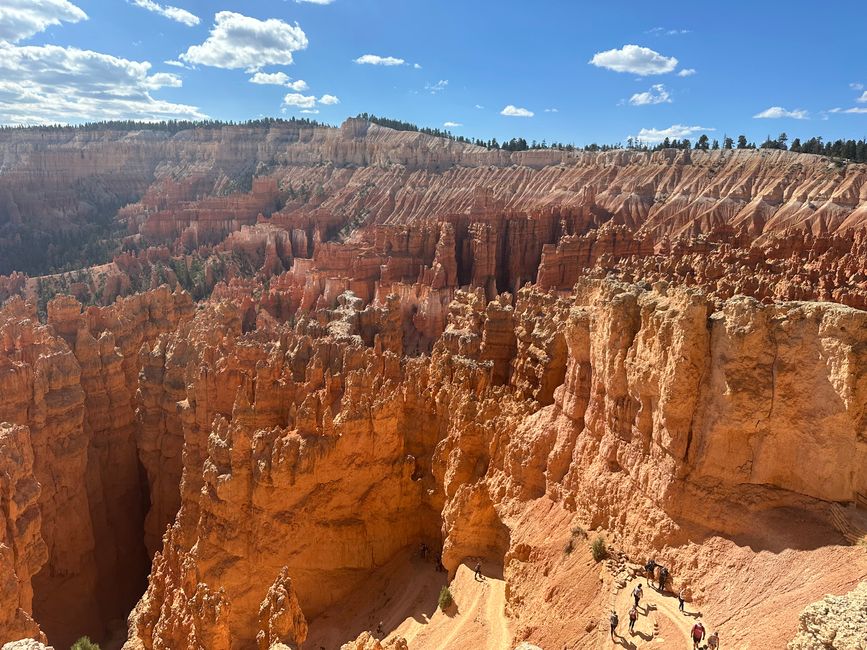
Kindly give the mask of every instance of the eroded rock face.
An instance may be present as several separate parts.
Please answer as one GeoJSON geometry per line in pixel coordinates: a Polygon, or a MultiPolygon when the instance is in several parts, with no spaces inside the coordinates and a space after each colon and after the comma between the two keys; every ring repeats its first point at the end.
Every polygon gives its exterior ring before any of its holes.
{"type": "MultiPolygon", "coordinates": [[[[0,641],[40,634],[62,647],[85,633],[97,638],[138,599],[129,619],[128,649],[299,647],[318,618],[342,606],[370,575],[423,542],[452,578],[461,565],[478,561],[505,581],[505,607],[518,640],[555,648],[567,639],[596,648],[598,630],[569,614],[604,606],[597,568],[561,550],[580,532],[596,530],[621,552],[659,557],[708,613],[735,612],[721,630],[728,643],[744,644],[753,625],[780,645],[794,634],[797,612],[826,592],[850,590],[867,565],[828,525],[828,502],[855,502],[867,492],[867,345],[867,204],[865,166],[830,167],[825,159],[782,152],[527,152],[508,154],[350,120],[339,129],[289,125],[250,129],[116,136],[56,131],[38,152],[23,134],[0,146],[9,175],[0,177],[0,202],[17,215],[0,229],[0,259],[19,225],[47,228],[95,208],[78,202],[72,185],[106,184],[106,200],[124,199],[125,248],[111,263],[56,277],[0,277],[0,377],[0,419],[13,465],[0,478],[6,526],[2,536],[0,641]],[[39,201],[31,190],[46,168],[61,168],[82,151],[87,163],[51,178],[39,201]],[[782,590],[776,610],[757,603],[762,592],[782,590]],[[822,567],[805,583],[795,569],[804,565],[822,567]]],[[[340,638],[354,648],[402,647],[400,639],[381,643],[363,624],[340,638]]]]}
{"type": "Polygon", "coordinates": [[[811,650],[829,648],[844,650],[859,650],[865,646],[865,630],[867,630],[867,582],[863,582],[849,594],[838,596],[828,595],[822,600],[807,607],[799,618],[798,634],[788,645],[789,650],[811,650]]]}
{"type": "MultiPolygon", "coordinates": [[[[511,315],[505,298],[485,307],[482,293],[456,295],[445,330],[429,359],[403,359],[372,344],[359,301],[344,296],[341,308],[290,324],[258,317],[256,331],[243,334],[233,312],[218,304],[200,312],[172,345],[190,345],[186,366],[200,368],[187,378],[180,416],[184,450],[179,513],[166,538],[147,593],[134,614],[129,648],[170,646],[194,635],[196,616],[182,603],[195,600],[191,587],[220,593],[226,604],[217,625],[226,626],[233,648],[255,642],[269,585],[289,575],[303,616],[314,618],[400,549],[428,539],[450,572],[471,557],[495,563],[524,552],[513,548],[524,508],[541,499],[556,501],[593,527],[616,531],[622,548],[637,553],[684,543],[701,531],[736,537],[750,533],[766,508],[790,508],[820,516],[826,500],[849,500],[865,489],[861,344],[867,334],[867,313],[833,304],[795,303],[768,306],[743,298],[728,300],[720,312],[701,291],[660,287],[649,291],[633,285],[591,280],[579,283],[569,298],[521,289],[511,315]],[[809,474],[797,470],[806,457],[834,458],[809,474]],[[811,393],[793,382],[829,388],[811,393]],[[183,619],[182,637],[168,619],[183,619]],[[168,614],[161,606],[167,600],[179,604],[168,614]],[[784,385],[786,397],[770,399],[784,385]]],[[[385,331],[389,321],[383,311],[372,327],[385,331]]],[[[771,545],[757,533],[750,544],[771,545]]]]}
{"type": "Polygon", "coordinates": [[[12,639],[30,636],[45,640],[38,625],[32,618],[33,589],[30,580],[42,567],[47,559],[47,550],[41,535],[41,515],[38,505],[40,487],[33,474],[33,454],[28,427],[0,422],[0,512],[2,516],[0,531],[0,640],[12,639]]]}

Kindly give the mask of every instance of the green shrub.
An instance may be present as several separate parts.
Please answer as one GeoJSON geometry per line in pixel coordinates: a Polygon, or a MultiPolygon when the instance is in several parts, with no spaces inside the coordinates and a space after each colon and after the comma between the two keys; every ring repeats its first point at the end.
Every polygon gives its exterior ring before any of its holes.
{"type": "Polygon", "coordinates": [[[100,650],[99,645],[91,641],[89,637],[85,636],[80,638],[71,646],[71,650],[100,650]]]}
{"type": "Polygon", "coordinates": [[[453,597],[448,587],[444,585],[441,589],[438,600],[438,605],[441,610],[445,610],[449,608],[454,602],[453,597]]]}
{"type": "Polygon", "coordinates": [[[594,560],[598,562],[604,559],[607,555],[607,551],[604,538],[600,535],[595,538],[594,539],[591,545],[591,549],[594,560]]]}

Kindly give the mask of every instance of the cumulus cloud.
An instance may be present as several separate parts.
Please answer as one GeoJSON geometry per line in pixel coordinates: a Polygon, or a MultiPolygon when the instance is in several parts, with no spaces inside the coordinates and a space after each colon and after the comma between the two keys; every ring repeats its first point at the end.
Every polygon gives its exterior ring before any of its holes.
{"type": "Polygon", "coordinates": [[[809,115],[807,111],[805,110],[798,109],[790,111],[780,106],[773,106],[753,116],[756,119],[771,119],[788,118],[801,120],[808,119],[809,115]]]}
{"type": "Polygon", "coordinates": [[[169,102],[152,97],[151,92],[164,87],[175,88],[181,85],[181,78],[171,73],[150,73],[151,63],[137,62],[92,51],[52,45],[38,46],[18,46],[0,41],[0,123],[21,124],[68,123],[99,120],[129,119],[146,120],[181,119],[199,119],[208,117],[194,106],[169,102]]]}
{"type": "Polygon", "coordinates": [[[185,64],[179,61],[173,60],[165,60],[163,63],[167,65],[175,67],[186,68],[185,64]]]}
{"type": "Polygon", "coordinates": [[[662,74],[672,72],[677,67],[678,59],[674,57],[667,57],[649,48],[628,44],[619,49],[613,49],[596,53],[589,62],[589,64],[619,72],[626,72],[644,76],[655,74],[662,74]]]}
{"type": "Polygon", "coordinates": [[[440,80],[433,84],[426,84],[425,89],[432,94],[436,94],[444,90],[448,85],[448,80],[440,80]]]}
{"type": "Polygon", "coordinates": [[[556,108],[546,108],[545,107],[544,112],[551,113],[558,113],[560,109],[556,108]]]}
{"type": "Polygon", "coordinates": [[[289,76],[282,72],[269,73],[257,72],[248,80],[252,83],[262,85],[284,85],[289,82],[290,78],[289,76]]]}
{"type": "Polygon", "coordinates": [[[682,77],[686,77],[694,75],[697,71],[695,69],[689,68],[685,68],[687,69],[681,69],[681,70],[677,72],[677,76],[682,77]]]}
{"type": "Polygon", "coordinates": [[[186,10],[174,6],[166,5],[162,5],[152,0],[129,0],[134,5],[172,20],[188,26],[197,26],[200,22],[199,17],[186,10]]]}
{"type": "Polygon", "coordinates": [[[400,58],[389,56],[384,57],[382,56],[370,54],[366,54],[359,57],[353,61],[357,64],[377,65],[388,66],[397,66],[405,64],[405,60],[400,58]]]}
{"type": "Polygon", "coordinates": [[[49,27],[59,25],[63,22],[74,23],[88,19],[87,14],[78,7],[67,0],[4,0],[0,5],[0,40],[16,42],[43,31],[49,27]]]}
{"type": "Polygon", "coordinates": [[[649,90],[644,92],[633,94],[629,100],[629,103],[634,106],[651,105],[672,102],[670,95],[663,84],[654,84],[649,90]]]}
{"type": "Polygon", "coordinates": [[[314,95],[304,95],[300,93],[289,93],[284,96],[282,104],[283,111],[290,108],[301,109],[301,113],[316,113],[320,112],[314,107],[318,104],[321,105],[335,105],[341,102],[339,98],[333,95],[327,94],[322,95],[318,100],[314,95]]]}
{"type": "Polygon", "coordinates": [[[676,124],[664,129],[646,128],[642,128],[636,136],[631,137],[640,139],[644,143],[651,144],[662,142],[665,138],[676,139],[690,138],[702,132],[711,132],[716,130],[713,128],[698,126],[688,126],[676,124]]]}
{"type": "Polygon", "coordinates": [[[456,122],[452,121],[445,121],[443,125],[444,127],[449,128],[460,127],[464,125],[461,123],[456,122]]]}
{"type": "Polygon", "coordinates": [[[314,107],[316,103],[316,97],[312,95],[306,96],[300,93],[289,93],[284,96],[283,103],[283,107],[295,107],[299,108],[310,109],[314,107]]]}
{"type": "Polygon", "coordinates": [[[293,63],[293,52],[306,49],[308,42],[306,35],[298,24],[292,25],[278,19],[260,20],[230,11],[221,11],[215,15],[215,22],[206,41],[200,45],[193,45],[177,58],[191,64],[198,64],[227,69],[244,69],[253,73],[266,65],[288,65],[293,63]]]}
{"type": "Polygon", "coordinates": [[[862,95],[858,98],[855,100],[859,103],[867,103],[867,91],[864,91],[862,95]]]}
{"type": "Polygon", "coordinates": [[[413,63],[413,68],[416,69],[422,69],[422,66],[420,64],[416,63],[414,65],[413,63]]]}
{"type": "Polygon", "coordinates": [[[523,107],[517,107],[513,105],[508,105],[499,113],[504,116],[521,117],[533,117],[535,113],[523,107]]]}

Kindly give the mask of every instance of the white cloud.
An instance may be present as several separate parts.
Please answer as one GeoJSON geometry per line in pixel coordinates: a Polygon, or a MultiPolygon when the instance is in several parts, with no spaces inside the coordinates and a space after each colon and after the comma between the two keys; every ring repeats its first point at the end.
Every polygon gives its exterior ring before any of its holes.
{"type": "Polygon", "coordinates": [[[852,114],[867,114],[867,107],[853,107],[842,111],[843,113],[852,114]]]}
{"type": "Polygon", "coordinates": [[[308,85],[306,81],[300,79],[291,82],[291,78],[283,72],[268,73],[260,72],[256,72],[249,80],[250,83],[262,85],[273,85],[284,86],[298,92],[302,92],[308,89],[308,85]]]}
{"type": "Polygon", "coordinates": [[[535,113],[525,108],[517,107],[513,105],[508,105],[499,113],[504,116],[523,117],[533,117],[535,113]]]}
{"type": "Polygon", "coordinates": [[[413,68],[416,69],[422,69],[422,66],[420,64],[416,63],[414,65],[413,63],[413,68]]]}
{"type": "Polygon", "coordinates": [[[182,80],[178,75],[171,73],[160,72],[147,77],[144,83],[145,87],[154,90],[164,87],[168,87],[177,88],[182,86],[182,80]]]}
{"type": "Polygon", "coordinates": [[[620,72],[626,72],[643,76],[655,74],[662,74],[672,72],[677,66],[679,60],[674,57],[667,57],[649,48],[628,44],[619,49],[613,49],[595,54],[588,64],[620,72]]]}
{"type": "Polygon", "coordinates": [[[300,113],[307,114],[319,114],[320,111],[317,109],[304,109],[300,111],[300,113]]]}
{"type": "Polygon", "coordinates": [[[165,60],[163,63],[170,66],[184,68],[186,69],[186,67],[182,62],[174,60],[165,60]]]}
{"type": "Polygon", "coordinates": [[[78,7],[67,0],[3,0],[0,4],[0,40],[15,42],[29,37],[46,29],[51,26],[56,26],[64,22],[74,23],[88,19],[87,14],[78,7]]]}
{"type": "Polygon", "coordinates": [[[672,102],[670,95],[663,84],[654,84],[649,90],[644,92],[633,94],[628,102],[634,106],[651,105],[672,102]]]}
{"type": "Polygon", "coordinates": [[[333,95],[327,94],[322,95],[318,100],[314,95],[304,95],[300,93],[287,93],[283,99],[282,106],[284,113],[287,108],[303,109],[299,112],[306,113],[317,113],[319,112],[315,107],[317,103],[321,105],[335,105],[340,103],[339,98],[333,95]]]}
{"type": "Polygon", "coordinates": [[[429,91],[432,94],[436,94],[444,90],[448,85],[448,80],[440,80],[433,84],[426,84],[425,89],[429,91]]]}
{"type": "Polygon", "coordinates": [[[200,22],[199,17],[186,10],[176,7],[168,5],[161,5],[151,0],[130,0],[131,3],[139,7],[185,25],[190,26],[197,26],[200,22]]]}
{"type": "Polygon", "coordinates": [[[863,90],[864,88],[864,84],[859,82],[854,82],[849,84],[849,87],[854,90],[863,90]]]}
{"type": "Polygon", "coordinates": [[[284,96],[283,103],[283,107],[294,107],[308,109],[312,109],[316,103],[316,97],[312,95],[308,96],[298,93],[289,93],[284,96]]]}
{"type": "Polygon", "coordinates": [[[389,56],[384,57],[377,55],[369,54],[365,54],[354,60],[355,63],[360,64],[391,66],[403,65],[406,61],[400,58],[389,56]]]}
{"type": "Polygon", "coordinates": [[[677,124],[665,129],[646,128],[642,128],[639,132],[637,136],[631,136],[639,139],[643,142],[650,144],[662,142],[665,138],[674,139],[678,139],[689,138],[701,132],[716,131],[712,128],[699,126],[686,126],[677,124]]]}
{"type": "Polygon", "coordinates": [[[289,82],[290,78],[289,76],[282,72],[268,73],[260,72],[256,72],[249,80],[249,82],[262,85],[284,85],[289,82]]]}
{"type": "Polygon", "coordinates": [[[680,35],[691,33],[691,30],[685,29],[668,29],[661,27],[655,27],[651,29],[646,31],[645,33],[650,34],[657,36],[661,36],[663,35],[667,36],[680,35]]]}
{"type": "Polygon", "coordinates": [[[677,76],[682,77],[686,77],[690,76],[695,75],[697,71],[695,69],[691,68],[685,68],[677,72],[677,76]]]}
{"type": "Polygon", "coordinates": [[[484,106],[483,106],[479,104],[475,104],[475,108],[478,109],[484,109],[484,106]]]}
{"type": "Polygon", "coordinates": [[[328,5],[335,1],[333,0],[295,0],[296,3],[308,3],[320,5],[328,5]]]}
{"type": "Polygon", "coordinates": [[[308,44],[306,35],[297,23],[293,26],[277,19],[260,20],[229,11],[221,11],[215,15],[215,22],[206,41],[200,45],[192,46],[178,58],[190,64],[198,64],[227,69],[244,69],[253,73],[266,65],[290,65],[293,61],[293,52],[305,49],[308,44]]]}
{"type": "Polygon", "coordinates": [[[181,86],[181,78],[171,73],[150,73],[151,63],[132,61],[97,52],[53,45],[37,46],[18,46],[0,41],[0,123],[19,124],[62,123],[122,119],[154,120],[171,119],[200,119],[206,117],[196,106],[173,103],[153,98],[150,92],[160,88],[181,86]]]}
{"type": "Polygon", "coordinates": [[[864,91],[862,95],[858,98],[857,97],[856,102],[861,103],[867,103],[867,91],[864,91]]]}
{"type": "Polygon", "coordinates": [[[807,111],[800,109],[790,111],[780,106],[773,106],[753,116],[756,119],[772,119],[787,118],[803,120],[804,119],[808,119],[809,115],[807,111]]]}
{"type": "Polygon", "coordinates": [[[560,109],[556,108],[546,108],[545,107],[544,112],[551,113],[558,113],[560,109]]]}
{"type": "Polygon", "coordinates": [[[442,125],[447,128],[460,127],[464,125],[461,123],[456,122],[452,121],[447,121],[442,125]]]}

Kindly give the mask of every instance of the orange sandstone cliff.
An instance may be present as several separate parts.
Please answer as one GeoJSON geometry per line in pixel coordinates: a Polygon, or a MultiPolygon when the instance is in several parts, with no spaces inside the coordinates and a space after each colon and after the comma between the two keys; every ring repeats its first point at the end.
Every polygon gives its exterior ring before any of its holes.
{"type": "MultiPolygon", "coordinates": [[[[119,234],[114,256],[71,273],[0,276],[0,517],[0,643],[28,637],[64,647],[86,633],[112,648],[354,648],[515,647],[606,648],[607,609],[622,608],[640,565],[650,556],[671,569],[673,586],[731,647],[807,649],[832,635],[857,649],[858,601],[866,575],[867,463],[867,169],[808,155],[766,151],[526,152],[508,154],[349,119],[340,129],[286,124],[170,133],[53,131],[38,147],[27,130],[2,135],[5,168],[0,179],[0,258],[13,259],[19,243],[58,228],[85,238],[97,213],[119,234]],[[597,564],[589,544],[602,537],[609,557],[597,564]],[[439,612],[436,597],[448,583],[455,603],[439,612]],[[478,561],[486,580],[472,579],[478,561]]],[[[686,624],[664,597],[655,595],[644,642],[677,644],[686,624]]]]}

